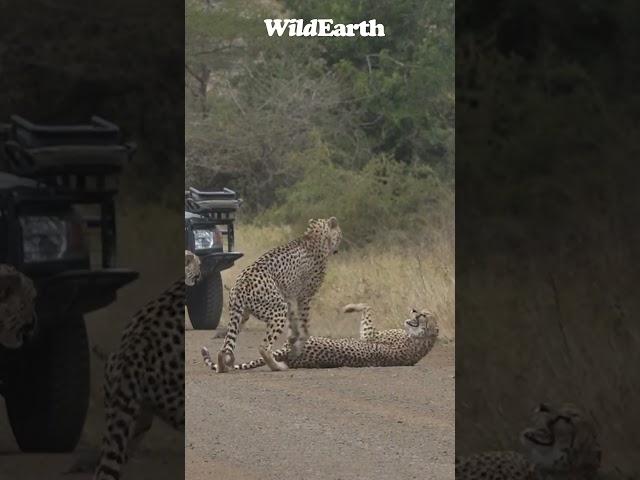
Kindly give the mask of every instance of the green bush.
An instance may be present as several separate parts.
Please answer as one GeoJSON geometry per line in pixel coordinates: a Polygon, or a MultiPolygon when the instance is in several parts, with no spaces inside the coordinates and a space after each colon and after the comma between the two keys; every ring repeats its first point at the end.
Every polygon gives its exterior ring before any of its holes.
{"type": "Polygon", "coordinates": [[[339,220],[348,243],[361,245],[379,237],[386,237],[399,231],[409,234],[415,238],[415,234],[425,232],[443,217],[453,223],[451,190],[440,182],[436,174],[426,165],[410,166],[394,161],[383,155],[374,157],[360,170],[352,170],[341,167],[331,162],[329,149],[321,143],[310,150],[292,158],[292,162],[304,162],[304,174],[299,182],[287,189],[279,190],[277,206],[268,210],[256,220],[260,222],[273,222],[292,225],[299,230],[305,227],[308,218],[325,218],[335,215],[339,220]],[[441,214],[449,208],[448,215],[441,214]]]}

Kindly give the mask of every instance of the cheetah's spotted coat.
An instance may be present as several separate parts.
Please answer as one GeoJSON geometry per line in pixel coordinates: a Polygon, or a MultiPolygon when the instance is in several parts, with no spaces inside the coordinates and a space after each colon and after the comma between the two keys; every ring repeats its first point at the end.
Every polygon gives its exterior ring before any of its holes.
{"type": "Polygon", "coordinates": [[[342,233],[335,217],[327,219],[311,219],[304,235],[282,246],[277,247],[264,254],[242,271],[229,295],[229,307],[230,315],[228,327],[223,346],[218,355],[219,372],[224,372],[233,367],[235,342],[242,326],[251,315],[266,323],[267,330],[262,346],[269,351],[289,320],[289,332],[288,339],[292,358],[299,354],[308,336],[308,320],[311,300],[323,282],[329,257],[337,252],[342,238],[342,233]]]}
{"type": "Polygon", "coordinates": [[[158,417],[179,431],[184,429],[184,318],[185,283],[198,280],[200,274],[198,258],[190,252],[185,251],[185,278],[178,280],[157,298],[149,303],[135,315],[124,331],[119,348],[108,357],[104,383],[106,426],[100,459],[94,475],[94,480],[119,480],[123,466],[143,436],[150,428],[154,417],[158,417]]]}
{"type": "Polygon", "coordinates": [[[26,276],[10,265],[0,263],[0,345],[12,349],[19,348],[34,333],[36,324],[35,319],[35,302],[36,292],[33,282],[26,276]]]}
{"type": "MultiPolygon", "coordinates": [[[[436,319],[430,312],[411,310],[411,318],[405,321],[405,328],[382,331],[377,331],[373,325],[373,312],[367,304],[357,304],[344,307],[345,312],[362,311],[360,339],[348,338],[334,339],[322,337],[309,337],[300,355],[292,358],[288,343],[284,348],[271,352],[261,349],[262,359],[233,366],[237,371],[260,367],[266,364],[273,370],[283,370],[289,368],[326,368],[349,367],[400,366],[414,365],[432,349],[438,335],[438,327],[436,319]]],[[[207,349],[203,347],[201,352],[206,365],[216,371],[219,367],[214,364],[207,349]]]]}

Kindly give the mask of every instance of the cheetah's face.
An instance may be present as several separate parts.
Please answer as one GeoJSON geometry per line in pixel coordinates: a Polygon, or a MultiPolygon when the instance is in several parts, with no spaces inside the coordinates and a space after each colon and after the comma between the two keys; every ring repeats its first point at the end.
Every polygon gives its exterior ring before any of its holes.
{"type": "Polygon", "coordinates": [[[531,461],[540,470],[544,472],[569,472],[589,470],[597,470],[600,464],[601,453],[596,433],[592,425],[575,406],[567,404],[558,408],[545,404],[541,404],[534,411],[531,427],[525,429],[521,434],[521,442],[527,450],[531,461]]]}
{"type": "Polygon", "coordinates": [[[418,311],[418,310],[412,308],[410,311],[410,317],[405,322],[405,331],[409,337],[421,338],[429,336],[432,337],[437,337],[439,333],[438,323],[434,314],[427,310],[418,311]]]}
{"type": "Polygon", "coordinates": [[[0,344],[7,348],[13,349],[21,347],[36,332],[36,324],[35,303],[36,291],[30,279],[8,265],[3,265],[0,271],[0,344]]]}
{"type": "Polygon", "coordinates": [[[310,219],[306,235],[315,237],[322,240],[322,249],[328,254],[337,254],[342,238],[342,232],[339,226],[336,217],[331,217],[328,219],[310,219]]]}
{"type": "Polygon", "coordinates": [[[185,249],[185,284],[188,286],[192,286],[196,284],[199,280],[201,275],[200,264],[200,260],[197,255],[185,249]]]}
{"type": "Polygon", "coordinates": [[[337,254],[339,246],[342,240],[342,232],[335,217],[332,217],[326,221],[328,222],[329,230],[328,238],[329,248],[332,254],[337,254]]]}

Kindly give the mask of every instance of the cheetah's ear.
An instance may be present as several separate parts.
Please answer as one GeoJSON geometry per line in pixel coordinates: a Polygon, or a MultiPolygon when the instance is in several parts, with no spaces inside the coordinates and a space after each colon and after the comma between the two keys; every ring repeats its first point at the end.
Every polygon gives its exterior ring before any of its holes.
{"type": "Polygon", "coordinates": [[[334,229],[338,227],[338,221],[336,217],[333,216],[328,219],[329,228],[334,229]]]}

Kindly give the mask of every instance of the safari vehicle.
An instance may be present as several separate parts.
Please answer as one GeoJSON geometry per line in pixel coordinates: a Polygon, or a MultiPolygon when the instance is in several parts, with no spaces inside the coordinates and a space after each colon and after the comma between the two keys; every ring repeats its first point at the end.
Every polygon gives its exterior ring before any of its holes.
{"type": "Polygon", "coordinates": [[[221,271],[229,268],[244,254],[234,251],[234,226],[235,214],[241,203],[235,192],[227,188],[220,191],[203,192],[192,187],[185,191],[185,248],[196,254],[201,260],[201,277],[195,285],[187,288],[187,306],[189,318],[194,329],[215,329],[219,325],[223,302],[223,289],[221,271]],[[227,250],[224,249],[223,236],[227,236],[227,250]]]}
{"type": "Polygon", "coordinates": [[[17,350],[0,349],[0,392],[5,400],[9,421],[20,449],[29,452],[66,452],[74,449],[80,437],[85,420],[90,395],[90,356],[84,315],[113,303],[118,289],[138,278],[138,272],[115,268],[116,230],[114,199],[118,174],[135,151],[134,145],[122,143],[118,126],[94,116],[87,125],[49,126],[37,125],[18,116],[12,116],[11,123],[2,125],[0,131],[0,263],[11,264],[33,280],[36,287],[37,334],[17,350]]]}

